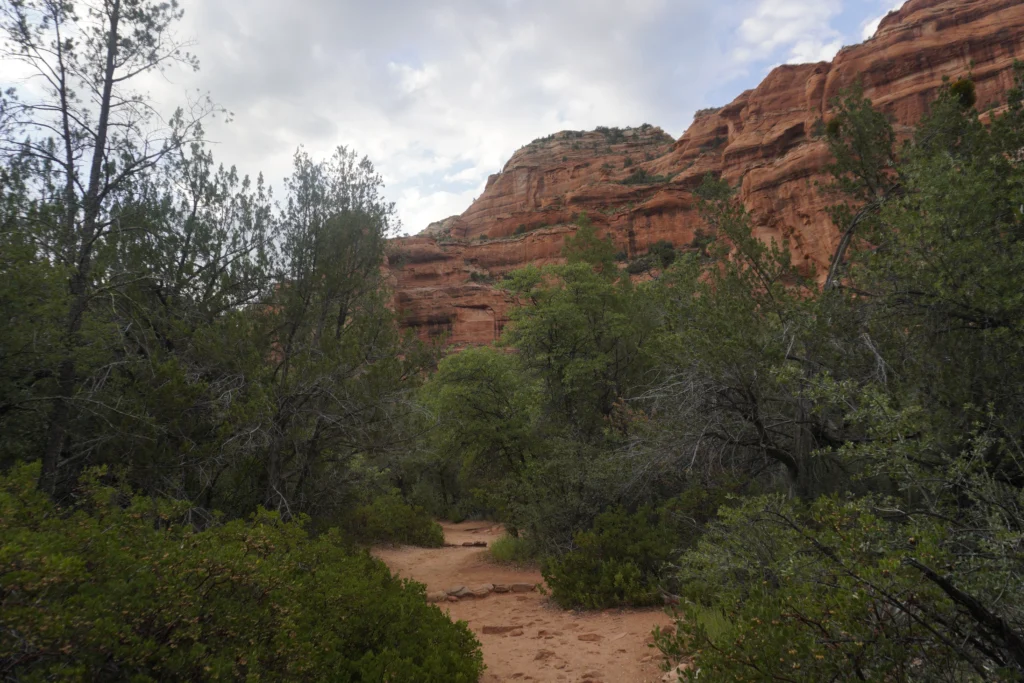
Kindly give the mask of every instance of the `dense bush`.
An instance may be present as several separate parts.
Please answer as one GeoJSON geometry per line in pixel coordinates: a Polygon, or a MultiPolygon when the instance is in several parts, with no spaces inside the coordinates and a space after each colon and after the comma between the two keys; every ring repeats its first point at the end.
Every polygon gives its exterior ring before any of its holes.
{"type": "Polygon", "coordinates": [[[444,537],[442,529],[423,508],[410,504],[404,500],[398,491],[394,490],[385,495],[374,498],[370,503],[358,507],[351,516],[346,518],[345,522],[354,537],[364,542],[385,542],[426,547],[440,547],[444,545],[444,537]]]}
{"type": "Polygon", "coordinates": [[[689,248],[695,250],[703,256],[707,257],[709,254],[709,247],[715,242],[715,236],[706,232],[704,229],[699,228],[695,230],[694,235],[691,241],[688,245],[689,248]]]}
{"type": "MultiPolygon", "coordinates": [[[[821,498],[807,507],[775,497],[753,498],[741,509],[728,511],[694,551],[683,556],[680,574],[686,587],[677,632],[658,637],[658,645],[673,658],[696,657],[703,675],[715,680],[785,680],[806,682],[850,680],[889,681],[1016,681],[1011,654],[974,635],[964,605],[959,605],[937,583],[921,580],[921,560],[937,567],[948,567],[954,558],[947,550],[951,531],[941,520],[893,516],[900,503],[878,498],[851,499],[821,498]],[[993,658],[986,662],[975,648],[988,652],[993,658]]],[[[1004,576],[978,576],[970,580],[975,597],[1007,598],[1020,590],[1019,580],[1006,582],[1004,576]]]]}
{"type": "Polygon", "coordinates": [[[949,88],[951,93],[964,108],[971,108],[976,104],[977,100],[976,86],[973,80],[966,78],[961,78],[954,82],[949,88]]]}
{"type": "Polygon", "coordinates": [[[491,557],[494,561],[505,564],[524,565],[531,563],[536,559],[536,552],[527,539],[521,536],[514,536],[506,534],[490,544],[488,550],[491,557]]]}
{"type": "Polygon", "coordinates": [[[590,530],[577,533],[575,537],[576,548],[563,556],[550,559],[543,565],[543,574],[554,601],[563,607],[595,609],[625,606],[646,606],[662,603],[658,580],[665,565],[676,553],[678,541],[667,512],[646,506],[632,514],[621,508],[615,508],[598,516],[590,530]]]}
{"type": "Polygon", "coordinates": [[[686,549],[694,545],[702,535],[705,526],[728,499],[729,485],[712,488],[693,486],[657,508],[645,505],[631,514],[620,506],[598,515],[591,529],[575,534],[575,548],[564,555],[547,559],[542,570],[554,600],[564,607],[601,608],[627,606],[648,606],[662,603],[664,595],[673,593],[677,584],[674,575],[663,571],[686,549]]]}
{"type": "Polygon", "coordinates": [[[636,275],[644,273],[656,267],[658,261],[655,255],[651,254],[646,254],[628,263],[625,269],[626,272],[632,275],[636,275]]]}
{"type": "Polygon", "coordinates": [[[464,623],[453,624],[442,612],[426,603],[423,586],[394,578],[384,565],[367,554],[346,549],[335,532],[311,539],[297,522],[283,522],[277,513],[259,512],[247,521],[237,520],[199,532],[180,522],[189,509],[183,504],[128,495],[124,490],[90,484],[75,509],[59,508],[34,488],[40,466],[20,466],[0,480],[0,534],[4,541],[0,556],[0,676],[5,680],[37,681],[278,680],[301,681],[476,681],[483,667],[479,646],[464,623]]]}
{"type": "Polygon", "coordinates": [[[656,257],[662,268],[667,268],[674,263],[678,255],[672,243],[666,240],[659,240],[650,246],[648,252],[656,257]]]}
{"type": "Polygon", "coordinates": [[[667,183],[671,181],[674,175],[654,175],[643,169],[639,169],[620,182],[626,185],[642,185],[667,183]]]}
{"type": "Polygon", "coordinates": [[[472,282],[477,283],[488,284],[493,283],[495,279],[494,276],[487,272],[474,271],[470,273],[470,278],[472,282]]]}
{"type": "Polygon", "coordinates": [[[617,127],[612,127],[598,126],[595,131],[602,134],[605,136],[606,141],[609,145],[623,142],[625,139],[625,131],[617,127]]]}

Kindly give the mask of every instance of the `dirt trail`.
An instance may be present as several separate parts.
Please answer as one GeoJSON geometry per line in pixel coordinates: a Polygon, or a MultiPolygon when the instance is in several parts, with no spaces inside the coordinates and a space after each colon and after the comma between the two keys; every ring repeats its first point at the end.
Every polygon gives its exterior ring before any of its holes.
{"type": "MultiPolygon", "coordinates": [[[[656,650],[647,647],[653,626],[671,624],[670,619],[660,610],[612,610],[579,614],[557,608],[538,592],[495,594],[480,599],[468,598],[440,605],[453,619],[466,621],[482,643],[486,670],[481,683],[503,683],[507,681],[552,681],[602,683],[651,683],[663,680],[656,650]]],[[[405,547],[374,550],[397,574],[426,584],[428,591],[444,591],[457,586],[475,587],[486,584],[542,583],[540,572],[519,570],[492,563],[485,548],[460,547],[463,542],[492,541],[500,537],[502,529],[485,522],[467,522],[459,524],[443,524],[447,543],[458,546],[433,549],[405,547]]]]}

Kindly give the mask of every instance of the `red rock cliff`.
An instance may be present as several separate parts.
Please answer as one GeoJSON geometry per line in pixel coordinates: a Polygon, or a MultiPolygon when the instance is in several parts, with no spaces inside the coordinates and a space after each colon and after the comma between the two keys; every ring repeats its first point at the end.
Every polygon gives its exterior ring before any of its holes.
{"type": "Polygon", "coordinates": [[[945,78],[973,74],[981,108],[996,100],[1012,85],[1012,62],[1024,58],[1024,2],[1020,0],[911,0],[884,19],[872,40],[841,50],[831,62],[776,67],[761,84],[720,109],[700,112],[684,135],[674,143],[660,128],[602,129],[588,133],[567,131],[536,141],[518,150],[502,171],[490,178],[482,196],[463,214],[432,226],[432,234],[394,240],[390,265],[396,290],[395,303],[404,324],[425,338],[446,333],[457,346],[493,342],[507,320],[508,298],[492,284],[506,273],[527,264],[558,262],[565,237],[575,231],[571,221],[582,211],[631,258],[663,238],[678,246],[689,244],[700,225],[691,193],[707,172],[714,172],[740,188],[740,197],[757,219],[756,230],[761,239],[788,237],[796,259],[824,273],[840,235],[822,210],[831,202],[814,188],[829,160],[825,141],[814,136],[814,128],[828,115],[829,103],[840,90],[860,78],[869,97],[907,130],[919,120],[945,78]]]}

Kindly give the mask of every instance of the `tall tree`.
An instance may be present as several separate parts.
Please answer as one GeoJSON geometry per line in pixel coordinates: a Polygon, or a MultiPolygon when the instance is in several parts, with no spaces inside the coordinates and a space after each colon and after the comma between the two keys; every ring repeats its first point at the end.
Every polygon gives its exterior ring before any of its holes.
{"type": "Polygon", "coordinates": [[[188,113],[180,110],[167,121],[162,120],[149,100],[131,87],[142,78],[178,62],[198,69],[197,61],[174,36],[172,28],[182,15],[176,1],[109,0],[88,4],[56,0],[5,0],[0,6],[0,23],[4,38],[4,57],[20,63],[34,83],[8,105],[11,128],[25,134],[24,139],[6,137],[0,151],[7,155],[21,154],[32,158],[43,172],[35,181],[40,202],[53,205],[36,227],[37,245],[67,273],[67,300],[62,322],[62,356],[55,371],[55,383],[40,484],[46,491],[55,492],[60,479],[59,471],[83,381],[78,358],[86,342],[82,337],[83,325],[98,292],[117,284],[96,271],[96,251],[111,234],[132,227],[121,224],[111,210],[125,189],[172,154],[201,136],[201,120],[214,111],[207,99],[197,103],[188,113]]]}

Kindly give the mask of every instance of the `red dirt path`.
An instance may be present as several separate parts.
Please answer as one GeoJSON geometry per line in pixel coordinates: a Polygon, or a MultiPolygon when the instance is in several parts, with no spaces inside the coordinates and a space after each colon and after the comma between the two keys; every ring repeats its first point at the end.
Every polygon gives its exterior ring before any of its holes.
{"type": "MultiPolygon", "coordinates": [[[[494,594],[482,599],[468,599],[440,605],[453,619],[466,621],[482,643],[486,670],[481,683],[502,683],[509,681],[635,683],[654,683],[662,679],[657,651],[647,646],[652,629],[657,625],[668,626],[672,621],[660,610],[612,610],[582,613],[561,610],[538,592],[519,594],[494,594]],[[504,627],[505,633],[484,633],[484,627],[504,627]]],[[[450,547],[435,549],[401,547],[376,549],[374,553],[399,575],[424,583],[429,591],[443,591],[456,586],[474,587],[486,584],[542,583],[540,572],[495,564],[483,548],[450,547]]],[[[447,543],[459,544],[468,541],[494,541],[502,535],[501,528],[486,522],[466,522],[459,524],[443,524],[447,543]]]]}

